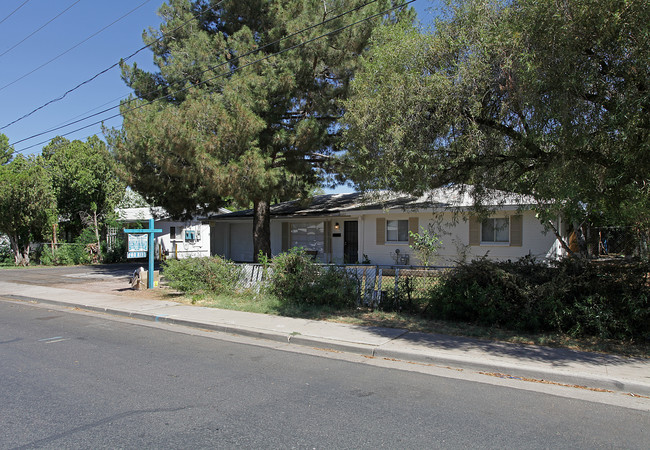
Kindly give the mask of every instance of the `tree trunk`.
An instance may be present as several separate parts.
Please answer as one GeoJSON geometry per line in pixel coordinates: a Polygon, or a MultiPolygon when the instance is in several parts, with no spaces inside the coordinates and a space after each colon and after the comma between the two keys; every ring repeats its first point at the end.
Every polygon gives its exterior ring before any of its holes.
{"type": "Polygon", "coordinates": [[[25,266],[29,265],[29,251],[30,245],[29,247],[29,243],[25,248],[21,249],[17,237],[13,236],[9,236],[10,244],[14,258],[16,266],[25,266]]]}
{"type": "Polygon", "coordinates": [[[254,261],[258,262],[260,253],[267,257],[271,258],[270,229],[270,203],[265,200],[254,200],[253,232],[254,254],[254,261]]]}
{"type": "Polygon", "coordinates": [[[583,224],[579,224],[575,221],[573,224],[574,232],[575,230],[580,255],[585,258],[588,257],[588,252],[587,243],[584,232],[583,224]]]}
{"type": "Polygon", "coordinates": [[[97,262],[101,262],[101,245],[99,232],[97,216],[97,211],[95,210],[97,209],[93,210],[93,216],[94,228],[96,237],[97,247],[97,262]]]}
{"type": "Polygon", "coordinates": [[[553,220],[548,220],[548,222],[547,222],[549,226],[553,232],[556,238],[559,242],[561,246],[565,251],[568,256],[574,256],[574,252],[571,250],[569,246],[559,232],[559,231],[552,221],[553,220]]]}

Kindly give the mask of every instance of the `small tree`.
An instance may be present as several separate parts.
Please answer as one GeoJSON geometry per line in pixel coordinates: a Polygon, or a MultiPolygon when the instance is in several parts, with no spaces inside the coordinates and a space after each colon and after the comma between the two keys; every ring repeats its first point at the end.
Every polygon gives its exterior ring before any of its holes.
{"type": "Polygon", "coordinates": [[[429,266],[433,261],[438,251],[442,245],[442,242],[429,226],[427,229],[420,227],[420,233],[415,233],[409,230],[409,235],[412,239],[414,243],[409,246],[416,254],[416,256],[424,266],[429,266]]]}
{"type": "Polygon", "coordinates": [[[50,175],[40,163],[40,158],[27,158],[19,156],[12,161],[0,166],[0,232],[8,236],[12,253],[16,264],[25,266],[29,264],[30,243],[44,238],[49,232],[57,217],[56,201],[52,186],[50,175]]]}
{"type": "Polygon", "coordinates": [[[79,236],[84,228],[93,229],[98,250],[101,246],[100,237],[106,218],[112,215],[116,206],[125,194],[125,185],[118,177],[115,162],[103,141],[93,135],[84,142],[77,140],[72,141],[59,137],[54,138],[43,150],[44,163],[51,174],[59,211],[67,219],[66,226],[74,236],[79,236]]]}

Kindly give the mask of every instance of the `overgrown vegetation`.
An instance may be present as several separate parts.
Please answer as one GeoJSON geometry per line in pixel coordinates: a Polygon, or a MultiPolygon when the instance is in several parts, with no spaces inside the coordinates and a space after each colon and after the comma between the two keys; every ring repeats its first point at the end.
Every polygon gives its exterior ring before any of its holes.
{"type": "Polygon", "coordinates": [[[2,238],[0,238],[0,266],[14,265],[14,257],[8,242],[1,241],[2,238]]]}
{"type": "Polygon", "coordinates": [[[40,247],[36,255],[36,259],[43,265],[72,265],[91,264],[93,261],[93,255],[89,249],[94,247],[96,243],[94,230],[86,227],[81,233],[72,243],[62,243],[54,246],[54,252],[51,245],[44,245],[40,247]]]}
{"type": "Polygon", "coordinates": [[[550,266],[529,258],[523,258],[515,262],[494,262],[484,258],[461,264],[446,273],[431,291],[429,302],[425,310],[425,317],[466,322],[486,326],[497,326],[521,332],[558,332],[573,336],[587,336],[644,341],[650,339],[650,287],[648,283],[648,274],[650,267],[647,262],[614,261],[610,262],[598,262],[572,258],[565,259],[550,266]]]}
{"type": "Polygon", "coordinates": [[[240,267],[229,261],[217,256],[213,257],[191,258],[177,260],[168,260],[163,263],[163,269],[165,278],[169,286],[184,293],[212,293],[217,294],[233,292],[239,279],[241,272],[240,267]]]}
{"type": "Polygon", "coordinates": [[[325,305],[335,307],[355,307],[358,294],[358,280],[344,269],[336,266],[325,266],[318,264],[301,248],[294,248],[289,251],[276,256],[271,262],[269,276],[269,290],[283,303],[315,305],[325,305]]]}
{"type": "Polygon", "coordinates": [[[646,347],[650,341],[650,266],[649,262],[617,260],[607,262],[578,259],[566,259],[550,265],[528,257],[515,261],[491,261],[485,258],[463,263],[421,286],[422,275],[415,273],[400,280],[398,299],[389,288],[378,305],[366,307],[359,303],[359,279],[342,268],[318,264],[300,248],[275,256],[272,261],[264,260],[266,282],[260,291],[247,290],[237,284],[243,274],[240,266],[219,258],[199,258],[165,262],[164,268],[165,277],[172,288],[194,296],[191,301],[208,306],[257,312],[389,326],[407,327],[422,331],[447,332],[466,335],[465,329],[478,330],[469,335],[549,345],[567,345],[575,341],[587,342],[590,349],[599,348],[590,341],[608,342],[607,347],[621,353],[621,343],[646,347]]]}

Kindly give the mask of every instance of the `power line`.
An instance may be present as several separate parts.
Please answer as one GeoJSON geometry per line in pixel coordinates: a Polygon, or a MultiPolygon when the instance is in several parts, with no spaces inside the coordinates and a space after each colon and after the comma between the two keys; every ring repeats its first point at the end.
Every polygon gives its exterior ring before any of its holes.
{"type": "MultiPolygon", "coordinates": [[[[238,56],[225,62],[209,67],[197,75],[200,75],[231,63],[244,57],[260,51],[266,48],[277,44],[283,41],[322,25],[337,19],[352,12],[359,10],[370,4],[374,3],[379,0],[372,0],[328,19],[295,32],[289,35],[238,56]]],[[[51,132],[79,123],[117,108],[122,105],[116,105],[80,119],[47,130],[15,142],[11,145],[14,145],[51,132]]],[[[155,94],[156,90],[152,90],[142,95],[147,96],[151,94],[155,94]]],[[[125,106],[138,99],[131,99],[124,103],[125,106]]],[[[180,80],[179,82],[189,81],[187,77],[180,80]]],[[[188,88],[173,92],[178,93],[182,92],[188,88]]],[[[219,6],[224,0],[223,0],[215,6],[219,6]]],[[[164,98],[165,96],[154,99],[154,101],[160,98],[164,98]]],[[[180,28],[178,26],[174,31],[180,28]]],[[[204,9],[201,14],[206,11],[204,9]]],[[[17,121],[13,121],[10,125],[17,121]]],[[[6,128],[6,126],[0,129],[6,128]]]]}
{"type": "Polygon", "coordinates": [[[145,0],[145,1],[130,11],[99,30],[53,58],[37,67],[29,72],[23,75],[11,82],[1,87],[0,86],[0,91],[1,91],[10,86],[21,80],[56,60],[66,54],[78,47],[123,19],[134,12],[138,9],[143,6],[152,0],[145,0]]]}
{"type": "MultiPolygon", "coordinates": [[[[367,17],[329,32],[258,59],[244,65],[218,75],[191,86],[186,87],[154,99],[142,104],[128,109],[124,113],[136,110],[152,104],[157,101],[188,90],[201,85],[210,81],[230,75],[237,71],[284,53],[306,45],[317,40],[340,32],[344,30],[383,15],[389,12],[407,6],[417,0],[408,0],[401,4],[394,6],[383,11],[367,17]]],[[[118,105],[61,127],[37,134],[16,142],[10,145],[22,142],[52,131],[72,125],[120,106],[118,105]]],[[[60,135],[61,136],[66,136],[82,130],[102,123],[122,115],[122,113],[118,113],[96,122],[84,126],[60,135]]],[[[21,153],[32,148],[51,141],[48,139],[16,151],[16,153],[21,153]]],[[[327,22],[327,20],[318,24],[313,25],[302,31],[309,29],[327,22]]],[[[275,42],[274,44],[295,35],[295,33],[275,42]]],[[[233,60],[241,58],[246,55],[242,55],[227,62],[231,64],[233,60]]],[[[340,15],[347,14],[360,8],[356,8],[340,15]]],[[[364,6],[378,0],[374,0],[362,6],[364,6]]],[[[127,104],[137,99],[128,100],[127,104]]]]}
{"type": "Polygon", "coordinates": [[[26,0],[16,8],[4,18],[1,21],[0,19],[0,24],[1,24],[9,18],[26,4],[31,0],[26,0]]]}
{"type": "Polygon", "coordinates": [[[77,0],[67,8],[48,21],[40,27],[34,31],[26,37],[11,47],[0,54],[0,58],[1,57],[21,44],[39,31],[52,22],[62,15],[82,0],[77,0]]]}
{"type": "MultiPolygon", "coordinates": [[[[254,64],[294,49],[303,46],[316,40],[339,32],[351,27],[412,3],[417,0],[411,0],[402,4],[395,6],[376,14],[319,36],[310,40],[300,43],[246,64],[203,81],[195,85],[189,86],[156,98],[148,102],[129,109],[125,112],[136,110],[149,105],[158,100],[178,94],[218,78],[224,77],[232,74],[237,71],[254,64]]],[[[274,45],[304,32],[360,9],[379,0],[371,0],[371,1],[347,11],[329,19],[293,33],[257,49],[247,52],[228,61],[211,67],[200,73],[201,74],[214,69],[233,62],[248,55],[259,51],[269,46],[274,45]]],[[[89,119],[119,107],[121,104],[98,112],[94,114],[59,127],[48,130],[12,143],[14,145],[25,141],[89,119]]],[[[109,120],[118,117],[122,114],[118,113],[101,120],[60,135],[65,136],[99,124],[105,120],[109,120]]],[[[42,144],[49,142],[49,139],[22,149],[16,152],[22,152],[42,144]]],[[[132,99],[122,105],[130,104],[138,99],[132,99]]],[[[144,95],[152,94],[155,91],[151,91],[144,95]]],[[[188,81],[187,77],[180,81],[188,81]]]]}
{"type": "MultiPolygon", "coordinates": [[[[120,65],[122,62],[127,61],[142,51],[148,48],[158,42],[166,36],[172,34],[189,23],[191,21],[200,17],[207,9],[212,7],[209,3],[205,8],[191,18],[186,21],[166,34],[163,34],[158,38],[150,43],[142,47],[133,53],[99,72],[88,79],[78,84],[58,97],[53,99],[38,107],[26,114],[1,127],[0,126],[0,131],[30,116],[53,103],[63,100],[67,95],[75,91],[81,87],[93,81],[100,76],[120,65]]],[[[217,7],[226,0],[220,0],[214,7],[217,7]]],[[[21,79],[28,75],[26,73],[21,79]]],[[[8,85],[0,89],[1,90],[10,85],[8,85]]],[[[15,80],[12,84],[19,80],[15,80]]],[[[34,70],[34,71],[39,69],[40,67],[34,70]]]]}

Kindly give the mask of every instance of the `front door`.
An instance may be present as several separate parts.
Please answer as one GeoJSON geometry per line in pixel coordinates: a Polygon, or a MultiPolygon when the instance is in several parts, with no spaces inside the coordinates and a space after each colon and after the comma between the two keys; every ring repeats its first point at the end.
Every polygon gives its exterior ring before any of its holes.
{"type": "Polygon", "coordinates": [[[358,263],[358,221],[344,221],[344,263],[349,264],[353,264],[358,263]]]}

